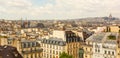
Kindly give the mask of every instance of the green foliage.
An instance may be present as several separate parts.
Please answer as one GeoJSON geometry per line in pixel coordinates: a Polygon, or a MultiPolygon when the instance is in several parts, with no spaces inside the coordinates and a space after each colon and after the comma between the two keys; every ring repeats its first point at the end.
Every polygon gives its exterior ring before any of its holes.
{"type": "Polygon", "coordinates": [[[112,40],[116,40],[116,36],[112,35],[108,36],[108,38],[112,40]]]}
{"type": "Polygon", "coordinates": [[[59,58],[73,58],[72,55],[68,55],[68,54],[64,52],[62,53],[61,53],[59,58]]]}

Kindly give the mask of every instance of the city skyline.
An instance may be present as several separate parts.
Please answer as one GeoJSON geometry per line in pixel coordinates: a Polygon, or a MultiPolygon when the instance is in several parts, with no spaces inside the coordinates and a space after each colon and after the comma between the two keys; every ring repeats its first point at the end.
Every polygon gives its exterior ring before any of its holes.
{"type": "Polygon", "coordinates": [[[119,4],[120,6],[119,2],[120,2],[119,0],[113,0],[115,1],[111,0],[73,0],[75,1],[71,0],[8,0],[10,1],[6,0],[0,0],[0,19],[18,19],[22,18],[33,19],[74,19],[79,18],[94,17],[98,17],[109,16],[107,15],[111,13],[114,16],[112,17],[116,17],[120,18],[119,13],[120,15],[119,9],[120,11],[119,4]]]}
{"type": "Polygon", "coordinates": [[[110,14],[106,17],[98,17],[81,19],[65,20],[21,20],[11,20],[1,19],[0,22],[0,58],[120,58],[120,19],[113,16],[111,15],[113,14],[110,14]]]}

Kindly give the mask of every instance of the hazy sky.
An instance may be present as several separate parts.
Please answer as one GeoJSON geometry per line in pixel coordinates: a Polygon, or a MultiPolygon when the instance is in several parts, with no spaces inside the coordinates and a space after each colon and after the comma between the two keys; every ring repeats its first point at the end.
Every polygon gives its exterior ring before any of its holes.
{"type": "Polygon", "coordinates": [[[112,15],[116,17],[120,17],[120,0],[0,0],[0,18],[11,19],[20,19],[22,16],[22,18],[35,19],[57,19],[55,18],[60,19],[76,18],[92,17],[96,17],[107,16],[111,13],[112,13],[112,15]]]}

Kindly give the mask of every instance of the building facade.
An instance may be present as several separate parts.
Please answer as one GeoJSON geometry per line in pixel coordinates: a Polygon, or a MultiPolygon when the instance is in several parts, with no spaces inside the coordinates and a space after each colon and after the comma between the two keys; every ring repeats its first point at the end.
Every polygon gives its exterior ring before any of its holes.
{"type": "Polygon", "coordinates": [[[32,41],[24,40],[22,41],[21,42],[21,54],[22,54],[24,58],[41,58],[42,57],[42,53],[43,49],[42,49],[40,44],[36,41],[32,41]]]}
{"type": "MultiPolygon", "coordinates": [[[[109,32],[107,33],[103,33],[95,34],[89,37],[86,41],[87,42],[89,42],[90,44],[91,46],[92,44],[92,54],[91,58],[116,58],[117,56],[117,40],[119,36],[119,34],[117,33],[113,33],[109,32]],[[90,42],[91,42],[92,43],[90,43],[90,42]]],[[[88,44],[89,43],[87,43],[87,44],[88,44]]],[[[85,52],[85,54],[86,54],[86,53],[85,52]]],[[[86,56],[86,58],[87,58],[87,57],[86,56]]],[[[89,58],[89,57],[88,56],[88,58],[89,58]]]]}
{"type": "Polygon", "coordinates": [[[41,43],[42,43],[43,53],[43,58],[59,58],[59,56],[61,53],[66,51],[66,47],[65,47],[66,45],[65,41],[59,40],[61,39],[53,38],[51,39],[43,39],[41,43]]]}
{"type": "Polygon", "coordinates": [[[42,46],[43,48],[43,58],[49,57],[50,58],[59,58],[60,53],[65,52],[70,55],[71,55],[75,58],[78,58],[79,57],[78,53],[79,51],[81,38],[73,32],[71,31],[54,31],[53,33],[53,37],[46,39],[42,39],[44,40],[40,43],[44,46],[42,46]]]}

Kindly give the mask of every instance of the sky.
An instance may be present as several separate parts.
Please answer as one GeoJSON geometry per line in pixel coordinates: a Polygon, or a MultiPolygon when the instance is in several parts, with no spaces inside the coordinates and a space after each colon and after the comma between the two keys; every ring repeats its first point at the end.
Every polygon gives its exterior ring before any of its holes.
{"type": "Polygon", "coordinates": [[[119,12],[120,8],[120,0],[0,0],[0,19],[18,19],[18,20],[22,18],[24,19],[28,18],[26,19],[34,19],[32,20],[37,19],[74,19],[78,18],[95,17],[100,17],[107,16],[111,13],[114,17],[119,17],[120,19],[120,10],[119,12]]]}

